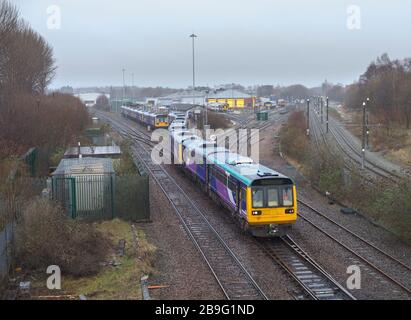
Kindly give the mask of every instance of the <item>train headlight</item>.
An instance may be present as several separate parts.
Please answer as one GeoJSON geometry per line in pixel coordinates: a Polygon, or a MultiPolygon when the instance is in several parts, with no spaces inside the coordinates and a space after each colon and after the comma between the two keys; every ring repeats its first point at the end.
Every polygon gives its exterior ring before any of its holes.
{"type": "Polygon", "coordinates": [[[262,213],[262,211],[258,210],[253,210],[252,213],[253,216],[257,215],[261,215],[262,213]]]}
{"type": "Polygon", "coordinates": [[[293,214],[294,213],[294,209],[286,209],[285,212],[287,214],[293,214]]]}

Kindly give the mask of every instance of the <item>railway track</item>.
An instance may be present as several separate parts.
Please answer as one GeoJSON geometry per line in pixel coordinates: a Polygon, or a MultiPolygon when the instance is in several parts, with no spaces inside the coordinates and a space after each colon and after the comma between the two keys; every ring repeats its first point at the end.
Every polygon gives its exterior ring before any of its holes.
{"type": "MultiPolygon", "coordinates": [[[[138,143],[132,146],[132,154],[135,159],[144,163],[147,169],[164,193],[175,210],[187,234],[193,242],[208,266],[227,299],[267,299],[267,297],[247,270],[213,227],[198,207],[182,189],[170,174],[160,165],[152,164],[151,155],[146,146],[152,147],[147,134],[139,131],[125,122],[118,122],[110,118],[100,115],[112,124],[122,134],[136,139],[138,143]]],[[[294,296],[298,299],[332,300],[336,299],[351,300],[355,298],[340,285],[288,236],[278,241],[269,241],[261,246],[263,251],[267,254],[289,274],[291,278],[295,280],[301,289],[300,293],[294,296]]],[[[261,124],[265,126],[270,124],[261,124]]]]}
{"type": "Polygon", "coordinates": [[[348,251],[358,259],[376,271],[381,277],[386,279],[411,298],[411,267],[402,261],[378,247],[363,237],[355,233],[339,223],[331,219],[326,215],[300,199],[298,202],[306,209],[303,214],[299,214],[299,218],[311,225],[329,238],[348,251]]]}
{"type": "MultiPolygon", "coordinates": [[[[154,164],[151,159],[151,152],[139,141],[131,147],[133,159],[143,162],[148,171],[167,197],[181,222],[183,227],[209,268],[223,292],[226,298],[232,300],[244,299],[255,300],[264,300],[268,299],[265,294],[235,254],[212,226],[204,215],[190,197],[169,174],[162,165],[154,164]]],[[[100,116],[111,122],[114,127],[125,135],[134,137],[140,133],[130,126],[124,124],[104,116],[101,113],[100,116]]]]}
{"type": "MultiPolygon", "coordinates": [[[[361,165],[362,161],[362,154],[358,147],[354,145],[354,142],[347,138],[342,130],[336,122],[330,116],[329,121],[329,131],[332,136],[336,142],[338,147],[351,161],[357,165],[361,165]]],[[[398,182],[398,180],[402,178],[401,175],[373,162],[368,159],[370,158],[366,156],[365,161],[365,169],[374,175],[387,179],[393,182],[398,182]]],[[[312,112],[314,121],[311,121],[312,125],[313,123],[316,131],[318,128],[320,132],[315,135],[321,135],[324,142],[328,147],[331,151],[327,138],[324,132],[323,125],[320,121],[318,115],[315,111],[312,112]]],[[[319,140],[318,137],[315,137],[317,144],[319,140]]]]}
{"type": "MultiPolygon", "coordinates": [[[[357,166],[361,165],[362,161],[362,156],[360,151],[356,147],[352,145],[341,131],[339,127],[329,125],[329,132],[337,144],[337,147],[345,154],[346,158],[345,168],[351,171],[352,169],[347,163],[347,161],[357,166]]],[[[369,161],[366,156],[364,170],[362,174],[365,179],[370,183],[374,182],[373,177],[381,177],[395,183],[401,178],[401,176],[389,170],[370,161],[369,161]]],[[[333,148],[327,139],[327,136],[324,132],[323,124],[321,124],[318,114],[314,111],[310,115],[312,127],[311,127],[314,132],[315,143],[319,147],[323,143],[334,157],[340,156],[333,149],[333,148]]]]}
{"type": "Polygon", "coordinates": [[[296,299],[332,300],[355,300],[355,297],[344,288],[303,250],[295,242],[290,236],[286,236],[279,239],[264,241],[260,241],[262,249],[278,264],[297,282],[303,291],[295,296],[296,299]]]}

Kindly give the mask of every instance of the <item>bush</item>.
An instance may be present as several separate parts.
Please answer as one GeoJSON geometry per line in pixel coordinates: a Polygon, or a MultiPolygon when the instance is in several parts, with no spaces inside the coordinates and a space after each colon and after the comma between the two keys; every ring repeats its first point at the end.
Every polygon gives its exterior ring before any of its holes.
{"type": "Polygon", "coordinates": [[[131,155],[130,150],[130,141],[124,141],[120,143],[121,152],[122,150],[121,158],[114,161],[114,169],[116,173],[118,176],[129,175],[137,174],[138,172],[137,168],[131,155]]]}
{"type": "Polygon", "coordinates": [[[305,161],[307,157],[310,152],[310,144],[309,140],[306,135],[306,122],[303,110],[291,114],[288,121],[285,126],[282,127],[280,133],[280,139],[281,147],[282,151],[286,153],[290,157],[298,161],[305,161]]]}
{"type": "Polygon", "coordinates": [[[21,220],[18,222],[16,230],[16,242],[15,255],[16,261],[21,266],[35,270],[44,270],[50,265],[57,265],[61,268],[62,272],[77,276],[93,274],[99,271],[100,267],[100,262],[104,261],[109,248],[109,242],[101,233],[97,231],[93,225],[75,220],[71,220],[66,217],[62,208],[56,204],[47,200],[37,198],[29,203],[23,211],[21,220]]]}
{"type": "Polygon", "coordinates": [[[375,194],[375,196],[369,199],[368,207],[364,209],[370,212],[373,212],[377,221],[382,225],[393,232],[406,241],[411,242],[411,201],[410,203],[411,195],[411,181],[406,179],[405,179],[398,184],[400,185],[395,184],[388,186],[385,183],[385,186],[381,185],[379,189],[375,194]]]}

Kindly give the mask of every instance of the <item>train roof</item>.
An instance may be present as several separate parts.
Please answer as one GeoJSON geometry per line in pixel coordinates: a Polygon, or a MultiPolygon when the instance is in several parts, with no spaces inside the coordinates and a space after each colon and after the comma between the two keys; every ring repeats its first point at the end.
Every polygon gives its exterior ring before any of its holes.
{"type": "Polygon", "coordinates": [[[158,116],[162,116],[167,117],[167,113],[156,113],[144,110],[142,110],[126,106],[121,106],[121,109],[124,109],[135,113],[142,114],[144,115],[153,117],[158,116]]]}
{"type": "Polygon", "coordinates": [[[248,186],[252,185],[254,181],[258,180],[271,179],[276,179],[280,178],[285,179],[289,179],[288,177],[278,172],[260,164],[254,162],[251,158],[240,155],[236,153],[230,152],[226,149],[222,148],[216,148],[214,152],[208,154],[207,159],[208,161],[217,165],[225,171],[248,186]]]}
{"type": "Polygon", "coordinates": [[[174,139],[179,143],[181,143],[187,140],[197,140],[201,139],[201,138],[197,136],[192,132],[189,130],[181,130],[177,131],[173,131],[172,136],[173,134],[174,139]]]}

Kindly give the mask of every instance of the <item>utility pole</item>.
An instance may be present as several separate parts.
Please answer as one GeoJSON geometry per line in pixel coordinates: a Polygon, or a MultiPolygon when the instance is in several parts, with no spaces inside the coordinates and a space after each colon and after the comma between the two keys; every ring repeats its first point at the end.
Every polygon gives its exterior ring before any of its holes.
{"type": "Polygon", "coordinates": [[[134,73],[131,74],[132,82],[131,95],[134,99],[134,73]]]}
{"type": "Polygon", "coordinates": [[[208,115],[207,102],[208,98],[209,90],[206,90],[205,93],[206,93],[204,106],[205,110],[205,120],[204,127],[208,125],[208,115]]]}
{"type": "Polygon", "coordinates": [[[329,99],[330,98],[326,97],[326,133],[330,132],[329,131],[329,99]]]}
{"type": "Polygon", "coordinates": [[[124,104],[125,96],[125,70],[124,68],[122,69],[123,75],[123,102],[124,104]]]}
{"type": "Polygon", "coordinates": [[[323,98],[321,95],[320,101],[320,105],[321,111],[320,110],[321,114],[321,123],[323,123],[323,98]]]}
{"type": "Polygon", "coordinates": [[[310,123],[309,119],[310,115],[309,111],[310,99],[307,99],[307,103],[306,120],[307,124],[306,125],[307,129],[306,127],[306,133],[308,137],[310,134],[310,123]]]}
{"type": "Polygon", "coordinates": [[[197,36],[194,33],[189,36],[192,38],[192,74],[193,80],[192,78],[193,94],[193,107],[195,104],[195,43],[194,41],[197,36]]]}
{"type": "MultiPolygon", "coordinates": [[[[366,148],[369,149],[369,136],[370,132],[369,125],[369,112],[367,108],[366,117],[366,148]]],[[[370,100],[370,98],[367,98],[367,104],[369,104],[370,100]]]]}
{"type": "Polygon", "coordinates": [[[366,127],[366,119],[365,121],[366,115],[366,104],[367,103],[363,102],[363,119],[362,124],[363,128],[362,133],[362,169],[364,169],[365,165],[365,145],[366,127]]]}

